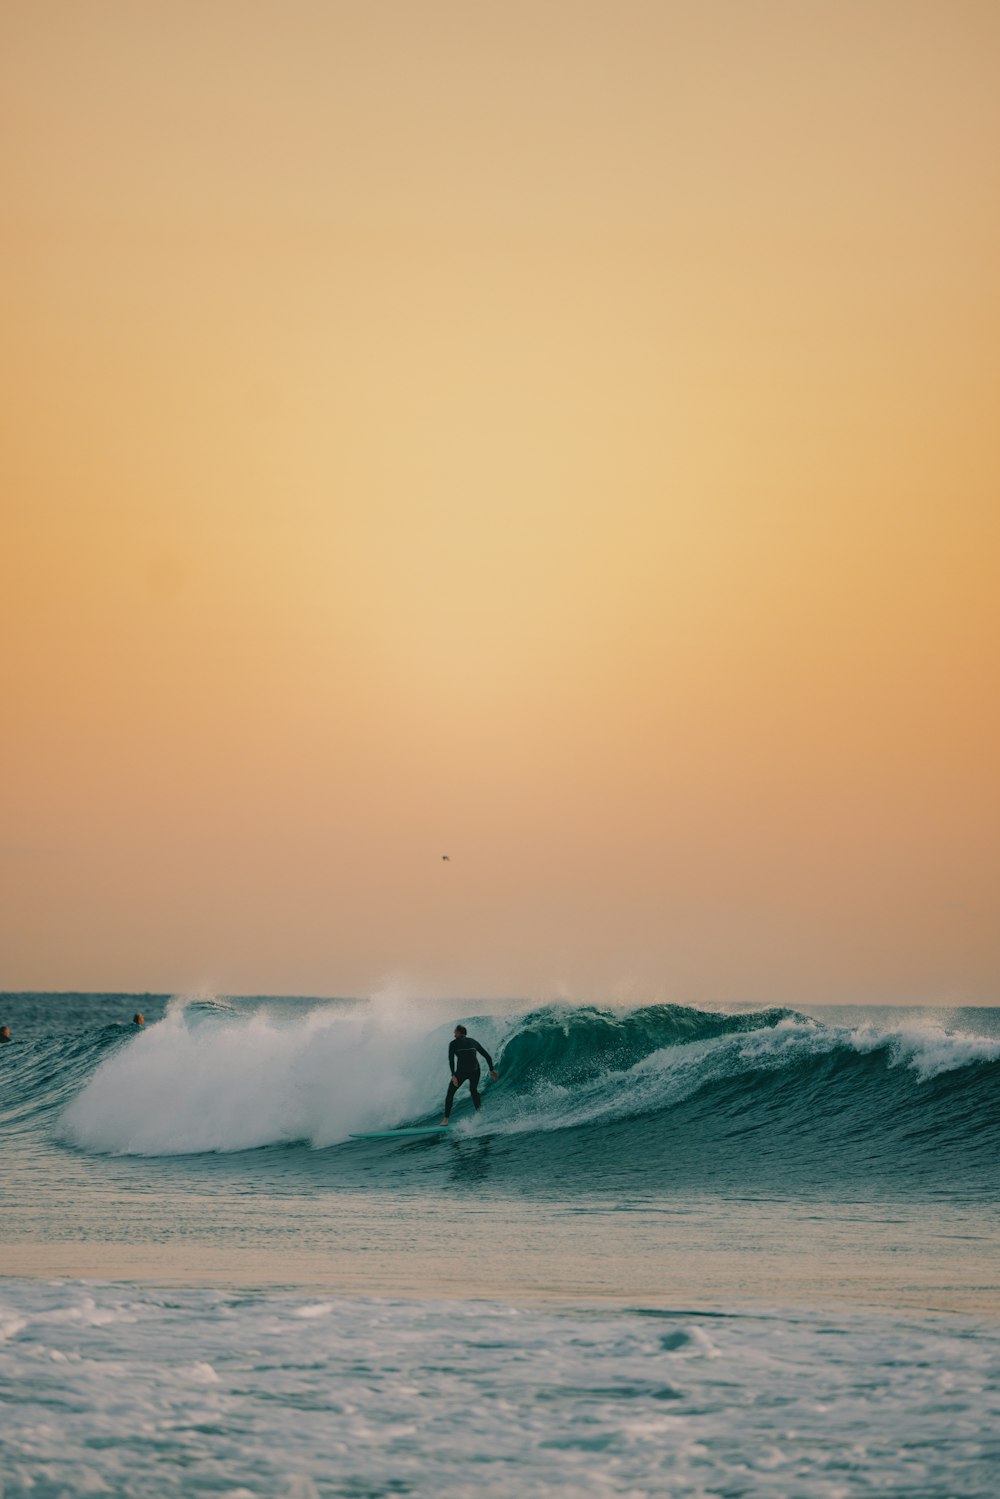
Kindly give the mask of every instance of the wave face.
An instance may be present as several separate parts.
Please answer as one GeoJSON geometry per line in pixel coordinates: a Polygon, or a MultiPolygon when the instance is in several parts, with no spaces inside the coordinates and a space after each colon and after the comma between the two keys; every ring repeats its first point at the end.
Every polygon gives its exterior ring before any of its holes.
{"type": "MultiPolygon", "coordinates": [[[[1000,1183],[1000,1011],[963,1012],[962,1025],[911,1015],[884,1023],[831,1023],[781,1008],[733,1014],[658,1004],[628,1011],[550,1006],[527,1012],[464,1017],[472,1033],[493,1053],[502,1081],[484,1088],[484,1111],[477,1120],[462,1093],[449,1138],[488,1147],[521,1190],[602,1189],[631,1192],[683,1182],[706,1190],[877,1184],[940,1193],[995,1191],[1000,1183]]],[[[332,1173],[392,1178],[441,1170],[442,1153],[396,1142],[349,1142],[351,1132],[438,1121],[447,1080],[446,1053],[456,1008],[395,1003],[176,1002],[141,1033],[115,1023],[5,1048],[3,1127],[21,1131],[46,1130],[75,1148],[100,1154],[179,1157],[305,1146],[328,1152],[332,1173]]]]}
{"type": "Polygon", "coordinates": [[[539,1127],[565,1135],[565,1148],[554,1169],[558,1178],[577,1168],[639,1188],[673,1178],[731,1190],[766,1184],[862,1185],[870,1179],[946,1192],[1000,1187],[1000,1036],[951,1030],[925,1018],[892,1025],[833,1025],[781,1008],[736,1016],[657,1005],[621,1017],[609,1012],[537,1013],[510,1042],[504,1056],[513,1058],[512,1099],[498,1128],[534,1135],[539,1127]]]}

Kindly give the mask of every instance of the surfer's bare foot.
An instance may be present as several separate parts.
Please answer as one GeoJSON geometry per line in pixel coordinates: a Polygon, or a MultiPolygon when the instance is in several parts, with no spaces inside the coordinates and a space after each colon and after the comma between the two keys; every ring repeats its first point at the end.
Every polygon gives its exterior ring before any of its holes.
{"type": "Polygon", "coordinates": [[[442,1127],[448,1126],[450,1122],[448,1117],[445,1117],[442,1122],[442,1127]]]}

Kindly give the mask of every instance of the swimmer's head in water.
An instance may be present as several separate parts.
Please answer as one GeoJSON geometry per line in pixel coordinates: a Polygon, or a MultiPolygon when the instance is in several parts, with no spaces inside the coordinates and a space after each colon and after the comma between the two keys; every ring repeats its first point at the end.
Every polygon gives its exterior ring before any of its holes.
{"type": "Polygon", "coordinates": [[[4,1025],[0,1027],[0,1043],[9,1042],[11,1038],[10,1026],[4,1025]]]}
{"type": "Polygon", "coordinates": [[[133,1024],[140,1027],[144,1025],[144,1017],[142,1012],[136,1012],[133,1017],[133,1024]]]}

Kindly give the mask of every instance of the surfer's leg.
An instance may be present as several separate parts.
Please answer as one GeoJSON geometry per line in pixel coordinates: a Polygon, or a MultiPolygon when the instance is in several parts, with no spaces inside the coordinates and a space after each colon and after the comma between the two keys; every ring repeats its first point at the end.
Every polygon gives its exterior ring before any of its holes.
{"type": "Polygon", "coordinates": [[[479,1111],[481,1104],[478,1086],[481,1074],[478,1070],[475,1074],[469,1077],[470,1091],[475,1110],[479,1111]]]}
{"type": "Polygon", "coordinates": [[[450,1082],[446,1096],[444,1111],[444,1119],[447,1124],[449,1119],[452,1106],[457,1089],[454,1082],[450,1082]]]}

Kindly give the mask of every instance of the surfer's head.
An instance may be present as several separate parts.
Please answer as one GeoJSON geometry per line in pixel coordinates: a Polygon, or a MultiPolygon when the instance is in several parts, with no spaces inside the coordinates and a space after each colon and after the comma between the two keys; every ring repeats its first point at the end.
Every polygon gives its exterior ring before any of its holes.
{"type": "Polygon", "coordinates": [[[138,1027],[144,1026],[144,1017],[142,1012],[136,1012],[133,1017],[133,1024],[138,1027]]]}
{"type": "Polygon", "coordinates": [[[467,1029],[464,1025],[460,1024],[455,1027],[454,1034],[457,1039],[467,1035],[467,1029]]]}

